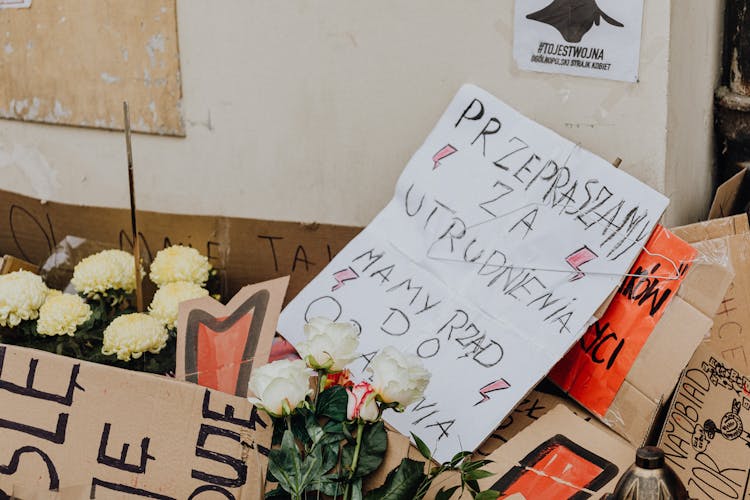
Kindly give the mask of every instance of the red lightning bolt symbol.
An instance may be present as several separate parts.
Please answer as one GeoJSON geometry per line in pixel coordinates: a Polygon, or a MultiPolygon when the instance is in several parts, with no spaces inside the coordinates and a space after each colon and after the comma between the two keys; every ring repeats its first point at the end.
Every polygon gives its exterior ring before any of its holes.
{"type": "Polygon", "coordinates": [[[440,164],[440,160],[444,159],[444,158],[453,154],[458,150],[452,146],[453,145],[448,144],[435,154],[432,158],[434,163],[433,170],[437,168],[440,164]]]}
{"type": "Polygon", "coordinates": [[[499,379],[499,380],[491,382],[480,389],[479,392],[483,399],[477,402],[474,406],[476,406],[489,400],[490,398],[487,394],[491,392],[507,389],[511,387],[510,383],[509,383],[504,379],[499,379]]]}
{"type": "Polygon", "coordinates": [[[342,287],[346,281],[350,281],[359,277],[358,273],[350,267],[349,268],[339,271],[333,274],[334,279],[336,280],[337,284],[332,287],[332,291],[335,291],[342,287]]]}
{"type": "Polygon", "coordinates": [[[571,277],[570,281],[575,281],[584,277],[585,275],[580,269],[581,266],[597,257],[597,255],[587,247],[585,246],[570,255],[566,259],[566,261],[577,273],[571,277]]]}

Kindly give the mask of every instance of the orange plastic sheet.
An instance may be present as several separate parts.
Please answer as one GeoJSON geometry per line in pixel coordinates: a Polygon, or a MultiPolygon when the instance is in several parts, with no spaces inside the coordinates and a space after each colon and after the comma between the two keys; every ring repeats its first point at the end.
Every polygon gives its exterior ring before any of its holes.
{"type": "Polygon", "coordinates": [[[630,274],[639,276],[626,276],[605,314],[587,330],[581,339],[551,371],[549,378],[590,411],[600,416],[606,413],[649,336],[677,291],[697,254],[694,248],[661,226],[657,226],[634,264],[630,274]]]}

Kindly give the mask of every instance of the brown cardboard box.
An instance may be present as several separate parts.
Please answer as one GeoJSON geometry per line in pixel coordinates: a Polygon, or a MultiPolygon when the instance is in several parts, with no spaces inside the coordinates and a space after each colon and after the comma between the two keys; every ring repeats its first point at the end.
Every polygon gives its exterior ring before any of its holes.
{"type": "Polygon", "coordinates": [[[204,492],[228,498],[261,498],[265,464],[262,449],[270,444],[270,420],[244,399],[166,378],[89,363],[30,349],[0,345],[0,499],[5,494],[24,499],[62,499],[144,497],[163,499],[182,499],[204,492]]]}
{"type": "Polygon", "coordinates": [[[750,374],[750,306],[750,244],[750,227],[745,214],[699,223],[676,229],[686,239],[696,241],[708,238],[715,238],[703,244],[716,246],[723,245],[728,249],[730,259],[735,272],[735,276],[725,296],[713,318],[714,322],[710,335],[705,342],[724,359],[750,374]]]}
{"type": "MultiPolygon", "coordinates": [[[[284,276],[291,275],[287,302],[327,265],[334,255],[359,232],[360,228],[353,227],[224,217],[179,215],[150,212],[138,212],[142,246],[141,255],[148,263],[158,250],[166,246],[179,243],[195,247],[209,258],[210,263],[224,275],[227,286],[223,293],[230,296],[246,285],[284,276]]],[[[42,204],[40,200],[0,190],[0,219],[10,224],[0,234],[0,254],[15,255],[34,264],[41,264],[53,250],[56,244],[68,235],[81,237],[108,244],[115,248],[132,249],[129,210],[79,206],[51,202],[42,204]]]]}
{"type": "Polygon", "coordinates": [[[598,421],[585,410],[572,400],[534,390],[518,404],[514,410],[476,451],[473,458],[475,460],[486,458],[522,431],[531,425],[556,407],[562,405],[576,415],[592,425],[600,429],[607,429],[605,425],[598,421]]]}
{"type": "Polygon", "coordinates": [[[706,345],[702,345],[695,353],[682,375],[668,413],[658,444],[665,451],[667,462],[676,472],[688,488],[692,498],[716,500],[747,498],[750,486],[750,433],[746,430],[750,423],[750,379],[742,372],[725,362],[706,345]]]}
{"type": "MultiPolygon", "coordinates": [[[[515,436],[507,443],[488,457],[493,462],[484,468],[494,474],[490,477],[479,481],[481,490],[493,489],[507,495],[520,494],[529,499],[546,498],[563,500],[567,498],[599,498],[606,493],[612,492],[617,481],[635,459],[635,449],[610,431],[598,428],[575,415],[566,407],[559,405],[515,436]]],[[[458,483],[456,475],[448,475],[434,485],[427,497],[432,499],[440,488],[447,489],[458,483]]],[[[466,493],[460,499],[472,498],[466,493]]],[[[451,498],[458,498],[458,493],[451,498]]]]}
{"type": "Polygon", "coordinates": [[[747,211],[750,200],[750,176],[747,175],[747,169],[746,167],[724,183],[717,189],[709,214],[709,219],[724,218],[732,215],[741,214],[747,211]]]}
{"type": "Polygon", "coordinates": [[[38,267],[21,259],[8,255],[4,255],[0,261],[0,275],[7,274],[17,271],[22,270],[38,273],[39,269],[38,267]]]}

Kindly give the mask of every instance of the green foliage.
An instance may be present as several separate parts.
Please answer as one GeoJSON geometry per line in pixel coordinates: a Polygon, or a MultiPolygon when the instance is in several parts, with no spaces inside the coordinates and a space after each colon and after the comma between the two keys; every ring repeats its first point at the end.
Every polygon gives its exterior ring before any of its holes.
{"type": "MultiPolygon", "coordinates": [[[[492,462],[488,460],[479,460],[473,461],[469,460],[473,453],[467,451],[463,451],[454,455],[450,460],[430,469],[429,474],[423,475],[423,479],[412,499],[416,500],[423,499],[438,476],[450,471],[459,473],[460,483],[447,489],[441,488],[435,496],[436,500],[449,500],[458,490],[462,495],[466,490],[474,498],[480,498],[480,500],[495,499],[500,495],[495,491],[480,492],[478,481],[494,474],[481,468],[492,462]]],[[[415,435],[411,434],[421,454],[427,459],[431,459],[431,452],[425,443],[415,435]]]]}
{"type": "Polygon", "coordinates": [[[351,470],[351,466],[356,448],[356,441],[347,443],[342,450],[342,462],[347,473],[351,474],[353,478],[362,478],[372,473],[380,466],[383,461],[387,447],[387,434],[382,420],[374,423],[360,424],[354,424],[363,426],[358,461],[355,470],[351,470]]]}
{"type": "Polygon", "coordinates": [[[295,499],[300,499],[309,486],[322,475],[323,458],[320,447],[314,447],[303,459],[298,448],[292,431],[287,430],[284,434],[280,448],[271,450],[268,457],[269,461],[268,469],[278,483],[280,487],[295,499]]]}
{"type": "Polygon", "coordinates": [[[131,305],[133,297],[120,290],[109,290],[106,296],[84,297],[92,312],[90,318],[76,329],[75,336],[45,336],[37,334],[37,320],[26,320],[14,328],[0,328],[0,342],[8,344],[37,349],[78,359],[126,369],[164,375],[173,375],[175,371],[176,355],[176,336],[172,330],[165,347],[159,354],[145,353],[139,358],[127,362],[119,360],[114,354],[109,356],[102,354],[103,332],[112,320],[121,315],[135,312],[131,305]]]}
{"type": "Polygon", "coordinates": [[[316,406],[316,413],[318,417],[327,417],[335,421],[340,422],[346,420],[347,412],[348,395],[344,387],[337,385],[323,391],[319,394],[316,406]]]}
{"type": "Polygon", "coordinates": [[[424,467],[424,463],[404,458],[398,467],[393,470],[388,474],[384,484],[380,487],[370,492],[365,496],[365,500],[401,500],[415,498],[418,490],[426,477],[423,471],[424,467]]]}

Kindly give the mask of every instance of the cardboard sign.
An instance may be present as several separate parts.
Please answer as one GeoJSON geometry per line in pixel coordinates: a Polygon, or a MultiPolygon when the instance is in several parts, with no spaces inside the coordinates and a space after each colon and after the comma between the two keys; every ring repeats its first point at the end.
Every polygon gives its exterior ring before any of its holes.
{"type": "Polygon", "coordinates": [[[638,80],[639,58],[643,9],[643,0],[515,0],[514,57],[519,67],[525,70],[557,73],[634,82],[638,80]]]}
{"type": "Polygon", "coordinates": [[[667,204],[667,199],[602,159],[524,117],[482,89],[465,85],[400,177],[393,200],[282,313],[278,331],[293,344],[303,339],[301,325],[315,316],[356,323],[360,328],[360,359],[353,364],[355,375],[361,376],[372,357],[387,344],[421,357],[433,375],[424,400],[403,413],[387,416],[389,423],[405,435],[415,432],[434,450],[436,459],[444,461],[460,450],[474,450],[580,337],[594,313],[628,270],[667,204]]]}
{"type": "MultiPolygon", "coordinates": [[[[563,406],[558,406],[518,434],[506,444],[488,457],[492,462],[484,468],[495,474],[478,482],[482,490],[493,489],[501,492],[500,499],[522,498],[529,499],[560,499],[601,498],[606,493],[612,492],[617,481],[635,459],[635,449],[608,431],[596,428],[575,415],[563,406]]],[[[446,488],[451,486],[450,480],[433,488],[426,497],[433,498],[440,487],[446,488]]],[[[466,493],[462,498],[472,498],[466,493]]]]}
{"type": "Polygon", "coordinates": [[[475,459],[486,458],[530,425],[559,405],[564,406],[576,415],[593,426],[608,431],[606,427],[569,399],[565,399],[546,393],[534,390],[522,400],[482,445],[478,447],[475,453],[475,459]]]}
{"type": "Polygon", "coordinates": [[[277,323],[289,279],[285,277],[274,280],[244,287],[225,306],[211,297],[204,297],[180,303],[178,317],[176,377],[202,386],[243,397],[247,396],[249,380],[252,370],[268,362],[277,323]]]}
{"type": "Polygon", "coordinates": [[[579,342],[550,372],[549,378],[586,408],[601,417],[605,415],[641,350],[677,291],[698,253],[695,249],[662,227],[658,225],[630,271],[630,275],[624,279],[605,314],[589,328],[579,342]]]}
{"type": "Polygon", "coordinates": [[[8,274],[16,271],[23,270],[35,273],[39,273],[39,268],[32,264],[17,258],[9,255],[4,255],[0,261],[0,274],[8,274]]]}
{"type": "Polygon", "coordinates": [[[680,380],[657,445],[665,451],[667,461],[686,485],[692,498],[716,500],[747,498],[750,486],[750,378],[744,373],[737,370],[704,345],[697,350],[687,366],[680,380]]]}
{"type": "Polygon", "coordinates": [[[264,446],[269,446],[271,425],[267,416],[258,412],[244,399],[166,378],[89,363],[36,350],[0,345],[0,495],[14,495],[20,498],[102,498],[147,497],[161,500],[195,498],[207,493],[229,499],[259,498],[264,476],[264,446]]]}
{"type": "MultiPolygon", "coordinates": [[[[355,227],[208,216],[178,215],[143,211],[138,213],[142,258],[149,263],[159,250],[173,244],[182,244],[194,247],[207,256],[212,266],[220,271],[226,285],[221,295],[231,296],[248,283],[256,283],[279,277],[290,275],[288,301],[327,265],[336,253],[361,230],[355,227]]],[[[37,199],[0,190],[0,248],[0,252],[20,257],[34,264],[42,264],[55,248],[56,244],[69,235],[85,238],[129,251],[133,248],[130,236],[130,216],[128,210],[70,205],[52,202],[42,203],[37,199]]]]}
{"type": "Polygon", "coordinates": [[[747,306],[750,302],[750,227],[745,214],[736,216],[718,219],[683,227],[676,230],[689,239],[700,241],[709,238],[708,243],[717,247],[723,244],[728,250],[731,264],[735,272],[733,281],[714,316],[710,336],[705,342],[725,360],[746,373],[750,373],[750,310],[747,306]],[[721,236],[720,240],[709,240],[721,236]]]}
{"type": "Polygon", "coordinates": [[[726,217],[747,212],[750,204],[750,176],[747,175],[748,170],[746,165],[741,170],[731,178],[718,187],[709,213],[709,219],[714,219],[726,217]]]}

